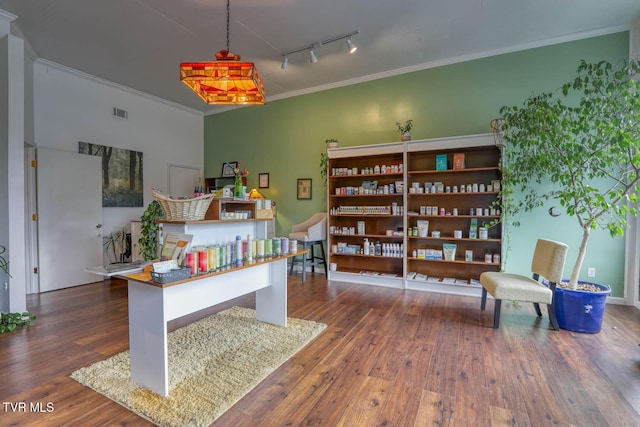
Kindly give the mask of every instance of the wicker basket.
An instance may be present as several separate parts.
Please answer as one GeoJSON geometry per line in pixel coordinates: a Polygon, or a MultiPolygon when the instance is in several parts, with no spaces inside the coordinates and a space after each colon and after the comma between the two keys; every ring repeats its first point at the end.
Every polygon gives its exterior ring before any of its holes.
{"type": "Polygon", "coordinates": [[[171,221],[186,221],[203,220],[206,214],[210,204],[215,195],[210,193],[196,198],[186,199],[174,199],[153,188],[152,192],[155,199],[159,202],[165,213],[166,220],[171,221]]]}

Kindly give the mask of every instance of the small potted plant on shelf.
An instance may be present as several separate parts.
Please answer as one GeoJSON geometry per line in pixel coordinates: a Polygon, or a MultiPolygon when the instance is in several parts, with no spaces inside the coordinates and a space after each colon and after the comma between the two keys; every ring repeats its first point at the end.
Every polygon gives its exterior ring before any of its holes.
{"type": "Polygon", "coordinates": [[[574,331],[594,333],[600,330],[607,296],[610,292],[610,286],[580,282],[579,277],[592,230],[600,228],[607,229],[612,236],[623,235],[627,226],[627,214],[636,215],[640,189],[640,84],[636,79],[640,71],[640,61],[629,61],[617,67],[606,61],[591,64],[582,60],[579,65],[576,78],[563,85],[560,94],[548,92],[528,97],[522,106],[505,106],[500,109],[501,119],[493,120],[492,125],[497,135],[506,145],[506,157],[503,172],[503,205],[509,218],[521,211],[528,211],[541,206],[548,200],[556,200],[568,215],[575,218],[582,231],[582,237],[577,258],[567,285],[558,286],[554,297],[556,312],[560,327],[574,331]],[[515,191],[523,193],[516,198],[515,191]]]}
{"type": "Polygon", "coordinates": [[[397,128],[401,135],[401,141],[410,141],[411,139],[411,131],[413,127],[412,119],[411,119],[404,121],[404,124],[398,121],[396,124],[397,128]]]}
{"type": "MultiPolygon", "coordinates": [[[[37,318],[28,312],[21,313],[0,313],[0,333],[10,332],[22,327],[31,325],[29,324],[37,318]]],[[[8,261],[4,256],[6,249],[3,245],[0,245],[0,271],[8,277],[12,277],[9,273],[9,265],[8,261]]]]}
{"type": "Polygon", "coordinates": [[[326,149],[321,153],[320,170],[321,176],[326,186],[328,171],[328,161],[329,157],[328,156],[327,149],[334,148],[338,148],[338,140],[333,138],[329,139],[325,140],[326,149]]]}
{"type": "Polygon", "coordinates": [[[233,169],[234,175],[234,198],[244,198],[244,191],[246,188],[246,181],[249,174],[248,169],[241,169],[240,166],[241,162],[238,162],[236,168],[233,169]]]}

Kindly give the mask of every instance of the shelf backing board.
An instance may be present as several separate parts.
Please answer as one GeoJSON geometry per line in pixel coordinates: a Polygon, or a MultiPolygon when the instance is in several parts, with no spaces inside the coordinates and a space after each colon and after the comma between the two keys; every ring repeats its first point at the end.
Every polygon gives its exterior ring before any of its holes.
{"type": "Polygon", "coordinates": [[[476,218],[479,227],[499,219],[498,215],[469,215],[469,208],[488,207],[498,196],[498,192],[479,192],[451,194],[408,194],[412,183],[441,182],[452,187],[476,183],[487,184],[494,180],[500,180],[500,150],[495,144],[492,133],[456,137],[358,146],[329,149],[328,211],[337,206],[369,206],[390,205],[393,201],[405,209],[402,216],[353,215],[330,215],[328,231],[329,262],[337,264],[337,270],[330,271],[329,279],[386,286],[407,288],[440,292],[480,295],[478,285],[453,285],[405,279],[409,271],[440,277],[467,278],[477,279],[483,271],[500,271],[501,263],[484,263],[486,253],[502,255],[502,224],[489,228],[488,240],[468,239],[468,231],[471,218],[476,218]],[[396,243],[404,245],[404,252],[401,258],[337,254],[332,253],[332,246],[340,242],[344,244],[361,245],[365,236],[371,242],[396,243]],[[404,186],[404,194],[343,196],[336,195],[335,187],[356,186],[367,180],[378,180],[378,186],[401,180],[404,186]],[[403,174],[388,174],[344,176],[331,176],[331,169],[336,167],[361,169],[375,165],[403,163],[403,174]],[[417,259],[412,258],[413,248],[442,248],[442,243],[453,243],[457,246],[455,262],[417,259]],[[418,219],[430,220],[430,230],[440,227],[442,235],[440,239],[409,237],[406,230],[415,226],[418,219]],[[447,216],[408,215],[408,211],[417,211],[425,204],[444,208],[448,212],[457,207],[459,217],[447,216]],[[358,221],[365,221],[366,235],[347,235],[330,232],[332,225],[341,228],[357,227],[358,221]],[[465,170],[451,170],[454,153],[465,153],[465,170]],[[447,154],[448,170],[436,171],[436,154],[447,154]],[[464,262],[466,250],[473,250],[473,262],[464,262]],[[453,230],[463,230],[463,239],[454,239],[453,230]],[[402,231],[403,236],[386,235],[388,230],[402,231]]]}
{"type": "Polygon", "coordinates": [[[249,201],[229,199],[213,199],[205,215],[205,220],[221,220],[223,211],[229,212],[246,211],[250,211],[250,219],[256,219],[256,205],[255,201],[249,201]]]}

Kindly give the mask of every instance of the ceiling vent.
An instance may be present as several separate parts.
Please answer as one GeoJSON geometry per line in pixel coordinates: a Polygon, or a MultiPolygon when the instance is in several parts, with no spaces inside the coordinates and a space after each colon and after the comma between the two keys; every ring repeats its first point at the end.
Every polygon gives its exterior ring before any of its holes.
{"type": "Polygon", "coordinates": [[[115,107],[113,109],[113,116],[118,118],[127,119],[128,119],[128,112],[125,110],[115,107]]]}

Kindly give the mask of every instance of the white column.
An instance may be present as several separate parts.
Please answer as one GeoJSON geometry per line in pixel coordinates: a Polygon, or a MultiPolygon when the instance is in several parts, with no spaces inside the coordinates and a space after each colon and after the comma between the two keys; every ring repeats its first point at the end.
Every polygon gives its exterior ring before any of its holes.
{"type": "Polygon", "coordinates": [[[640,16],[631,24],[630,33],[630,50],[629,54],[630,58],[634,59],[640,59],[640,16]]]}
{"type": "Polygon", "coordinates": [[[0,205],[6,206],[0,212],[0,244],[6,246],[11,275],[9,282],[9,312],[26,311],[25,231],[24,186],[24,47],[23,40],[14,36],[9,33],[11,22],[18,18],[0,9],[0,86],[7,88],[0,93],[0,128],[0,180],[2,182],[0,190],[0,205]]]}

